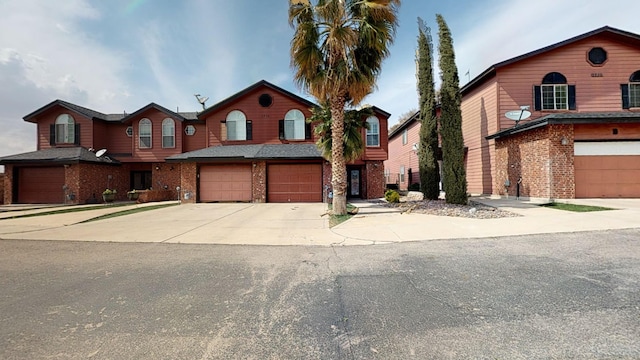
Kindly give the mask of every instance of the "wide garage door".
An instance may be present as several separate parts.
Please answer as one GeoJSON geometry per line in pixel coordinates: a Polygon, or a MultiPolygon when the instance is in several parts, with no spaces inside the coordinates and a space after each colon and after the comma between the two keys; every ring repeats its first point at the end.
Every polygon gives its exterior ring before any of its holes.
{"type": "Polygon", "coordinates": [[[199,198],[201,202],[225,201],[251,201],[252,195],[252,185],[251,164],[230,164],[228,165],[209,165],[200,167],[199,184],[199,198]]]}
{"type": "Polygon", "coordinates": [[[65,174],[64,169],[61,165],[60,167],[43,167],[19,168],[18,173],[18,203],[41,204],[55,204],[64,202],[64,192],[63,187],[65,183],[65,174]]]}
{"type": "Polygon", "coordinates": [[[574,163],[575,175],[576,198],[640,198],[640,142],[599,142],[590,143],[576,142],[574,163]]]}
{"type": "Polygon", "coordinates": [[[268,174],[267,178],[268,190],[268,202],[322,202],[322,164],[269,164],[267,170],[268,174]]]}

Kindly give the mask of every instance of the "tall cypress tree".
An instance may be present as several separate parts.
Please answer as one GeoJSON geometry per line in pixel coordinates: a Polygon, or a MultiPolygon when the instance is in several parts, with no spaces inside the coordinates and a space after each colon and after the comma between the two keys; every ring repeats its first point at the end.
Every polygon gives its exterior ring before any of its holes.
{"type": "Polygon", "coordinates": [[[439,28],[439,49],[440,57],[439,61],[442,83],[440,92],[441,102],[440,128],[442,141],[443,161],[443,184],[447,203],[456,204],[467,204],[468,200],[467,193],[466,171],[464,165],[464,142],[462,133],[461,102],[461,96],[459,86],[459,77],[455,59],[452,36],[450,30],[441,14],[437,14],[436,18],[439,28]]]}
{"type": "Polygon", "coordinates": [[[440,193],[439,186],[440,177],[437,159],[438,147],[438,140],[435,91],[433,72],[432,41],[430,29],[421,18],[418,18],[418,26],[419,30],[418,41],[418,51],[416,57],[419,100],[421,124],[420,133],[420,144],[418,152],[421,190],[424,195],[425,199],[437,199],[440,193]]]}

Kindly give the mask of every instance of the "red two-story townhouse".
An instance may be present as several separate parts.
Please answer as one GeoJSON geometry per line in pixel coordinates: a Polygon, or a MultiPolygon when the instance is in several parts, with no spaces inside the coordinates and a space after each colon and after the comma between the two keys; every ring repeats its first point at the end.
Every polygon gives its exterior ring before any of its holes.
{"type": "Polygon", "coordinates": [[[463,134],[467,151],[466,160],[468,191],[473,194],[519,195],[524,197],[546,199],[640,197],[640,36],[610,27],[604,27],[491,66],[461,89],[462,97],[463,134]],[[520,112],[531,117],[513,120],[507,117],[507,112],[520,112]]]}
{"type": "MultiPolygon", "coordinates": [[[[5,166],[5,203],[84,203],[100,201],[102,192],[107,188],[117,190],[117,199],[126,200],[126,192],[133,189],[147,191],[149,200],[180,199],[184,202],[242,201],[253,202],[305,202],[324,201],[330,192],[331,166],[321,156],[314,143],[313,126],[307,123],[313,103],[265,81],[261,81],[201,112],[175,112],[153,103],[131,114],[105,114],[60,100],[56,100],[26,116],[23,120],[37,124],[37,151],[0,158],[0,164],[5,166]]],[[[349,165],[349,196],[361,198],[383,197],[384,185],[383,161],[387,159],[387,122],[389,114],[375,107],[375,115],[365,120],[371,125],[362,134],[366,141],[366,148],[361,158],[349,165]]]]}

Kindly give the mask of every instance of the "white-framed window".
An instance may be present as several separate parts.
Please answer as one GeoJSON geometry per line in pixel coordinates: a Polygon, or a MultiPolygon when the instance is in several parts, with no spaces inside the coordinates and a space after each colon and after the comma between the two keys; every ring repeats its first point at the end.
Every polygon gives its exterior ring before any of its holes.
{"type": "Polygon", "coordinates": [[[125,131],[125,132],[128,137],[132,137],[133,135],[133,128],[132,126],[128,126],[125,131]]]}
{"type": "Polygon", "coordinates": [[[246,117],[244,113],[238,110],[233,110],[227,115],[226,120],[227,140],[246,140],[246,117]]]}
{"type": "Polygon", "coordinates": [[[187,125],[185,128],[185,134],[189,136],[193,136],[196,132],[196,128],[192,125],[187,125]]]}
{"type": "Polygon", "coordinates": [[[165,118],[162,123],[162,148],[175,148],[175,121],[170,118],[165,118]]]}
{"type": "Polygon", "coordinates": [[[152,124],[150,120],[146,118],[139,121],[139,148],[143,149],[152,148],[152,124]]]}
{"type": "Polygon", "coordinates": [[[629,80],[629,108],[640,108],[640,71],[635,71],[631,76],[629,80]]]}
{"type": "Polygon", "coordinates": [[[399,179],[400,183],[404,183],[405,179],[405,166],[401,166],[399,170],[399,179]]]}
{"type": "Polygon", "coordinates": [[[402,134],[402,144],[405,145],[408,143],[408,129],[404,129],[403,133],[402,134]]]}
{"type": "Polygon", "coordinates": [[[74,119],[71,115],[67,114],[61,114],[56,118],[55,123],[55,139],[57,144],[63,144],[74,143],[75,137],[75,123],[74,119]]]}
{"type": "Polygon", "coordinates": [[[546,75],[543,79],[541,87],[542,110],[565,110],[569,108],[569,98],[567,80],[561,73],[553,72],[546,75]]]}
{"type": "Polygon", "coordinates": [[[366,121],[368,125],[368,128],[366,132],[366,146],[380,146],[380,132],[379,119],[374,116],[369,116],[366,121]]]}
{"type": "Polygon", "coordinates": [[[301,110],[293,109],[288,111],[285,115],[284,122],[284,131],[285,139],[292,140],[305,140],[305,117],[301,110]]]}
{"type": "Polygon", "coordinates": [[[384,171],[385,183],[390,183],[390,170],[387,168],[385,168],[384,171]]]}

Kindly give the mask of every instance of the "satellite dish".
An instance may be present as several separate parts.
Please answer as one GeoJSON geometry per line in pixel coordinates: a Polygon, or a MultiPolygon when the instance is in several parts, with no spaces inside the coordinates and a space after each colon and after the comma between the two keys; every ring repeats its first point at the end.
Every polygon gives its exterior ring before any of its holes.
{"type": "Polygon", "coordinates": [[[95,155],[96,155],[97,158],[99,158],[103,156],[107,151],[107,149],[101,149],[97,151],[95,155]]]}
{"type": "Polygon", "coordinates": [[[524,120],[530,117],[531,116],[531,112],[525,109],[520,109],[522,110],[518,110],[510,111],[506,112],[505,115],[508,119],[513,120],[515,121],[517,126],[519,121],[524,120]]]}

